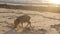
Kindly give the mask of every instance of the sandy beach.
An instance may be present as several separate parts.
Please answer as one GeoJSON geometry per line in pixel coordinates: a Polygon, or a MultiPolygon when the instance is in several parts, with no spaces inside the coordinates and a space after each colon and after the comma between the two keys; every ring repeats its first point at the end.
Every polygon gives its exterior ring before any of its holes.
{"type": "Polygon", "coordinates": [[[60,24],[60,14],[58,13],[46,12],[33,11],[27,10],[15,9],[10,9],[0,8],[0,34],[60,34],[58,30],[55,29],[57,28],[51,28],[51,25],[60,24]],[[26,14],[30,16],[31,17],[31,21],[32,25],[34,28],[32,30],[28,30],[26,29],[22,31],[18,32],[14,32],[13,28],[12,30],[12,25],[10,24],[13,24],[15,19],[20,16],[24,14],[26,14]],[[42,31],[39,29],[44,29],[46,31],[48,32],[46,32],[42,31]],[[10,26],[10,27],[9,28],[9,26],[10,26]]]}

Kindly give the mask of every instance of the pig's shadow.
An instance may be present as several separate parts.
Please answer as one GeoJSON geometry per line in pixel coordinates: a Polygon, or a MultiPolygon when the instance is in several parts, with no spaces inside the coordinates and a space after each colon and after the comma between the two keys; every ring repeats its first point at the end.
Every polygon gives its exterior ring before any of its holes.
{"type": "Polygon", "coordinates": [[[37,29],[39,30],[33,29],[26,28],[24,29],[20,32],[17,32],[12,29],[4,33],[5,34],[43,34],[47,33],[47,30],[43,29],[37,29]]]}

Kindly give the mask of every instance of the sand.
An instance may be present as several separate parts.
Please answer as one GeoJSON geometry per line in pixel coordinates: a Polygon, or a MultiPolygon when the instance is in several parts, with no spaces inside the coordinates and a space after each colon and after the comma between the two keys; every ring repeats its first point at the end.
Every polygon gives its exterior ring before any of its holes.
{"type": "Polygon", "coordinates": [[[55,28],[51,28],[50,25],[59,24],[60,24],[60,14],[58,13],[46,12],[33,11],[27,10],[14,9],[10,9],[0,8],[0,34],[59,34],[58,30],[57,32],[55,28]],[[31,18],[31,21],[33,29],[30,30],[26,29],[25,30],[23,29],[21,30],[20,28],[21,31],[20,32],[16,32],[12,29],[12,25],[10,24],[13,24],[15,19],[20,16],[24,14],[28,14],[31,18]],[[40,29],[44,29],[46,32],[40,30],[40,29]],[[9,26],[10,26],[10,27],[9,28],[9,26]]]}

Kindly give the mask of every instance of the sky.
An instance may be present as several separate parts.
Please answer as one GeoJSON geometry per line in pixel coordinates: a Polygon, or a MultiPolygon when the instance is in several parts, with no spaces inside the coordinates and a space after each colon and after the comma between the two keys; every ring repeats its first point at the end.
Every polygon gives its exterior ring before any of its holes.
{"type": "Polygon", "coordinates": [[[0,3],[42,3],[43,2],[44,3],[45,2],[46,4],[47,0],[0,0],[0,3]]]}

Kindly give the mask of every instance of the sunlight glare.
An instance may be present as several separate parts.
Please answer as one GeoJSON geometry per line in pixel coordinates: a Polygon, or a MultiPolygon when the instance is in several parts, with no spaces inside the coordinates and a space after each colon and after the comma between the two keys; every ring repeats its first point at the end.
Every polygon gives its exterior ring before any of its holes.
{"type": "Polygon", "coordinates": [[[48,0],[48,3],[56,4],[60,4],[60,0],[48,0]]]}

